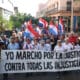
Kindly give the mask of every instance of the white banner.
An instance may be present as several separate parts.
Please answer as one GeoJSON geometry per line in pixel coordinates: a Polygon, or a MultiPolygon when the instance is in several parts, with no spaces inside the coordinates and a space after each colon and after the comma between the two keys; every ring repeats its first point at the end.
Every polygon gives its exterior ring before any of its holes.
{"type": "Polygon", "coordinates": [[[36,72],[50,72],[63,71],[76,70],[80,69],[80,50],[74,50],[66,52],[53,52],[39,51],[35,51],[19,50],[3,50],[1,53],[0,68],[0,73],[21,73],[36,72]]]}

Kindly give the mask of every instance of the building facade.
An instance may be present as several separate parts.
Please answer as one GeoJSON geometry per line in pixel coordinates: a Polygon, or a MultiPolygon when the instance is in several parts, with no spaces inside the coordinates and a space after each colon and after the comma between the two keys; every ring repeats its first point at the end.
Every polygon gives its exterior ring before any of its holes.
{"type": "MultiPolygon", "coordinates": [[[[65,1],[61,0],[48,0],[46,8],[47,8],[46,11],[46,16],[56,17],[59,16],[71,16],[71,12],[72,0],[63,0],[65,1]]],[[[74,12],[74,16],[80,16],[80,0],[73,0],[73,6],[74,12]]]]}
{"type": "MultiPolygon", "coordinates": [[[[72,4],[72,0],[48,0],[46,4],[46,7],[44,8],[45,10],[42,9],[42,11],[45,11],[45,14],[43,16],[49,17],[53,17],[56,19],[54,20],[58,20],[55,22],[58,22],[60,17],[62,17],[64,19],[65,27],[67,27],[67,25],[70,29],[71,23],[71,19],[72,13],[71,15],[72,4]]],[[[80,16],[80,0],[73,0],[73,16],[77,16],[75,17],[80,16]]],[[[39,11],[39,13],[40,13],[40,12],[39,11]]],[[[77,25],[77,24],[76,23],[76,25],[77,25]]]]}
{"type": "Polygon", "coordinates": [[[12,2],[9,0],[0,0],[0,14],[4,19],[9,20],[10,16],[14,14],[14,8],[12,2]]]}
{"type": "Polygon", "coordinates": [[[38,18],[41,17],[46,16],[46,5],[47,7],[46,3],[44,4],[40,3],[42,4],[39,4],[38,10],[36,14],[37,19],[38,18]]]}

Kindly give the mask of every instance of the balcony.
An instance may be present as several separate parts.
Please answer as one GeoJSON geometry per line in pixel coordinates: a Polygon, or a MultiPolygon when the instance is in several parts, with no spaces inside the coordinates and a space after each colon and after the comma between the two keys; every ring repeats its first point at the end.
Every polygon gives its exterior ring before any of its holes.
{"type": "MultiPolygon", "coordinates": [[[[56,8],[48,10],[46,10],[46,14],[53,14],[59,12],[65,12],[66,11],[71,12],[71,7],[61,7],[60,9],[56,8]]],[[[80,7],[74,7],[74,12],[80,12],[80,7]]]]}
{"type": "Polygon", "coordinates": [[[52,14],[58,12],[58,8],[53,8],[55,9],[46,10],[46,14],[52,14]]]}
{"type": "Polygon", "coordinates": [[[80,12],[80,7],[74,7],[74,12],[80,12]]]}

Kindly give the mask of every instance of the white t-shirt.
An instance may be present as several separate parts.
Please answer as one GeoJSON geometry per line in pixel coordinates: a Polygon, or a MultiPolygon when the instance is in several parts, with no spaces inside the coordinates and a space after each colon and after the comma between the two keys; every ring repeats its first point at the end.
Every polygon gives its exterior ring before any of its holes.
{"type": "Polygon", "coordinates": [[[43,47],[40,43],[39,47],[39,51],[40,50],[46,51],[46,48],[45,43],[43,47]]]}
{"type": "Polygon", "coordinates": [[[65,50],[63,46],[60,46],[56,45],[54,49],[54,51],[59,52],[57,51],[61,52],[65,52],[63,51],[65,50]]]}
{"type": "Polygon", "coordinates": [[[77,44],[75,47],[75,49],[80,49],[80,45],[77,44]]]}
{"type": "Polygon", "coordinates": [[[71,43],[65,44],[67,43],[62,43],[63,46],[65,50],[68,50],[66,51],[73,49],[73,45],[71,43]]]}
{"type": "Polygon", "coordinates": [[[33,49],[35,50],[39,50],[39,44],[36,44],[38,45],[33,44],[33,49]]]}
{"type": "Polygon", "coordinates": [[[45,44],[46,51],[51,51],[51,45],[49,44],[45,44]]]}

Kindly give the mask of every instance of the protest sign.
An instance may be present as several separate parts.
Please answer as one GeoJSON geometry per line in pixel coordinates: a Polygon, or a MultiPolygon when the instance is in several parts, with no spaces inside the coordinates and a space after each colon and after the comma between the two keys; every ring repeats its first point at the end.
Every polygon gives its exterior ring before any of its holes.
{"type": "Polygon", "coordinates": [[[73,50],[65,52],[55,52],[47,51],[49,52],[45,51],[37,51],[21,50],[3,50],[1,53],[0,69],[0,73],[22,73],[37,72],[54,72],[65,71],[76,70],[80,69],[80,50],[73,50]]]}
{"type": "Polygon", "coordinates": [[[4,50],[2,51],[1,60],[1,68],[0,73],[18,73],[33,72],[42,72],[49,71],[53,71],[54,67],[54,60],[53,62],[54,53],[52,52],[38,51],[31,51],[17,50],[13,51],[15,50],[4,50]]]}

